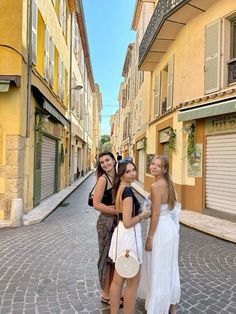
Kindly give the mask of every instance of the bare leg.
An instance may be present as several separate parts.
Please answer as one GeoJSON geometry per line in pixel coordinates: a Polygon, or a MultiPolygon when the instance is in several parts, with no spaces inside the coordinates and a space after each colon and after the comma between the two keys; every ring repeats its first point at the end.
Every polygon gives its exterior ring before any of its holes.
{"type": "Polygon", "coordinates": [[[107,267],[107,271],[106,280],[104,287],[102,290],[102,296],[107,299],[109,299],[110,295],[110,288],[112,281],[114,273],[114,266],[111,264],[110,263],[107,267]]]}
{"type": "Polygon", "coordinates": [[[135,309],[137,293],[137,290],[140,278],[140,272],[138,272],[138,273],[135,277],[128,279],[126,279],[126,287],[124,293],[124,314],[131,314],[135,313],[135,309]]]}
{"type": "Polygon", "coordinates": [[[124,282],[124,278],[120,277],[116,271],[115,270],[112,283],[110,287],[110,313],[113,314],[119,314],[120,302],[122,287],[124,282]]]}

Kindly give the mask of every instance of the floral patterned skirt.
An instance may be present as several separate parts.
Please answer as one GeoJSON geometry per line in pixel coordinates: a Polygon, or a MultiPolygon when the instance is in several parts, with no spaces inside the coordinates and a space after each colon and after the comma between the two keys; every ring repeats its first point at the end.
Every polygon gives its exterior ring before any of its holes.
{"type": "Polygon", "coordinates": [[[105,214],[101,213],[97,221],[98,244],[99,246],[99,257],[97,265],[98,265],[98,272],[101,289],[103,289],[105,285],[107,278],[107,272],[110,271],[110,268],[114,268],[114,265],[112,261],[109,257],[108,255],[110,247],[112,235],[114,230],[117,225],[117,217],[115,216],[105,214]]]}

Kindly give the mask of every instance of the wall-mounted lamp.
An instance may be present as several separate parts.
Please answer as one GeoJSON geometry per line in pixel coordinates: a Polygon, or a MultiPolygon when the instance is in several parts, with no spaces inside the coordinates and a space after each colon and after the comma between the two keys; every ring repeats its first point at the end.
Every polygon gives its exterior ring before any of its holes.
{"type": "Polygon", "coordinates": [[[78,91],[82,89],[84,87],[82,85],[78,85],[70,88],[72,89],[70,90],[77,90],[78,91]]]}

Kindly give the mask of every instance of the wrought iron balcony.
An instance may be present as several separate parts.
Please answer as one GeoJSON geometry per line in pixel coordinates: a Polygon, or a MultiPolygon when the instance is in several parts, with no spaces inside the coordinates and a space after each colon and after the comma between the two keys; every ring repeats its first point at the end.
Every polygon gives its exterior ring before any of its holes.
{"type": "Polygon", "coordinates": [[[232,59],[229,61],[228,62],[228,84],[235,83],[236,81],[236,58],[232,59]]]}
{"type": "Polygon", "coordinates": [[[145,55],[147,50],[152,43],[155,38],[156,33],[157,34],[161,27],[163,23],[168,17],[170,15],[175,11],[177,10],[179,6],[183,6],[186,3],[190,1],[188,0],[159,0],[159,1],[155,9],[148,26],[141,42],[139,49],[139,63],[141,62],[145,55]]]}
{"type": "Polygon", "coordinates": [[[163,56],[167,51],[172,42],[177,38],[178,34],[187,23],[192,19],[206,11],[211,5],[215,3],[215,0],[204,0],[200,1],[190,0],[159,0],[155,8],[142,40],[139,49],[139,69],[145,71],[152,71],[156,64],[159,63],[163,56]]]}

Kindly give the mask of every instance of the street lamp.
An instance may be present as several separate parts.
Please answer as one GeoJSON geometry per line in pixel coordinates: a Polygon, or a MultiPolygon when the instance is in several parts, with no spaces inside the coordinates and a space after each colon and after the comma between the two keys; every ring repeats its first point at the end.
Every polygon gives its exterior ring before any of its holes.
{"type": "Polygon", "coordinates": [[[71,163],[74,162],[70,159],[72,159],[72,146],[71,148],[72,142],[72,120],[71,116],[72,110],[72,90],[80,91],[83,87],[82,85],[77,85],[75,86],[70,88],[69,91],[69,117],[70,123],[69,142],[69,185],[71,185],[71,175],[72,177],[71,170],[71,163]]]}
{"type": "Polygon", "coordinates": [[[77,85],[73,87],[71,87],[71,90],[77,90],[78,91],[82,89],[84,87],[81,85],[77,85]]]}

